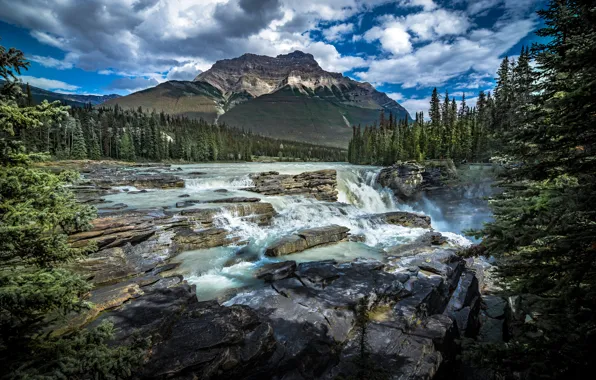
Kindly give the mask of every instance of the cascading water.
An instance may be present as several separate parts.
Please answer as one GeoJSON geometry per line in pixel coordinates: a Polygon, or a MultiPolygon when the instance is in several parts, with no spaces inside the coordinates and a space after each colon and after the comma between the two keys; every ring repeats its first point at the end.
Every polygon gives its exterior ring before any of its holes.
{"type": "MultiPolygon", "coordinates": [[[[306,164],[280,163],[276,164],[219,164],[182,166],[181,175],[189,173],[185,188],[150,192],[131,196],[124,193],[109,196],[116,202],[125,202],[134,207],[170,205],[179,201],[182,194],[189,194],[189,199],[207,202],[214,199],[239,196],[258,196],[264,202],[271,203],[278,214],[269,226],[260,226],[246,218],[224,210],[214,218],[214,226],[229,230],[229,235],[246,245],[214,248],[182,253],[176,259],[181,262],[180,271],[188,282],[197,285],[197,296],[203,300],[217,298],[235,289],[262,284],[253,275],[254,271],[268,261],[293,260],[298,262],[331,259],[346,261],[361,257],[383,260],[385,248],[408,242],[426,232],[422,229],[407,228],[385,223],[377,214],[399,210],[413,211],[412,209],[397,202],[391,190],[380,187],[375,181],[381,168],[356,166],[345,164],[313,163],[306,164]],[[253,185],[249,173],[277,171],[285,175],[330,168],[337,169],[338,191],[338,202],[326,202],[300,196],[271,196],[257,195],[240,190],[253,185]],[[305,228],[323,227],[332,224],[348,227],[352,235],[363,235],[365,242],[346,242],[311,249],[285,257],[269,258],[264,256],[265,248],[275,240],[305,228]],[[207,174],[193,177],[190,172],[202,171],[207,174]],[[218,189],[226,189],[226,193],[214,192],[218,189]],[[242,255],[236,254],[240,250],[244,251],[242,255]]],[[[445,234],[451,239],[466,244],[465,238],[455,234],[445,234]]],[[[433,223],[434,227],[442,231],[449,231],[449,226],[433,223]]],[[[432,214],[438,212],[428,207],[432,214]]],[[[207,203],[204,207],[214,207],[207,203]]],[[[203,207],[199,204],[194,207],[203,207]]]]}

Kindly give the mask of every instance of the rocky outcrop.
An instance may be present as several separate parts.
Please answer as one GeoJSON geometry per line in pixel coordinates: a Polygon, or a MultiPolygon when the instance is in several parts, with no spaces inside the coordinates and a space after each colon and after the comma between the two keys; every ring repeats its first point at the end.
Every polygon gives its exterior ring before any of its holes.
{"type": "Polygon", "coordinates": [[[265,249],[265,255],[274,257],[298,252],[321,245],[338,242],[348,237],[349,228],[336,225],[330,225],[330,226],[308,229],[301,230],[294,234],[282,238],[273,243],[265,249]]]}
{"type": "Polygon", "coordinates": [[[422,228],[431,228],[431,218],[428,216],[414,213],[399,211],[394,212],[390,212],[378,215],[385,223],[392,224],[400,225],[405,227],[422,228]]]}
{"type": "Polygon", "coordinates": [[[416,197],[422,189],[423,182],[423,178],[422,174],[424,170],[423,166],[414,162],[407,162],[405,163],[398,163],[390,167],[383,168],[380,172],[377,178],[377,181],[381,186],[390,188],[394,193],[397,198],[403,201],[409,200],[416,197]]]}
{"type": "Polygon", "coordinates": [[[83,172],[85,183],[101,187],[128,186],[132,186],[141,189],[159,188],[157,189],[178,188],[184,187],[184,181],[178,176],[162,169],[147,169],[144,171],[126,169],[121,167],[107,166],[95,166],[87,169],[83,172]]]}
{"type": "Polygon", "coordinates": [[[296,175],[282,175],[277,172],[267,172],[250,175],[254,185],[244,190],[260,193],[266,195],[295,195],[310,196],[323,201],[337,201],[337,174],[335,170],[330,169],[311,172],[307,172],[296,175]]]}
{"type": "Polygon", "coordinates": [[[469,282],[465,262],[457,257],[452,250],[436,249],[433,253],[408,261],[396,260],[386,265],[377,261],[363,260],[342,264],[332,261],[312,262],[285,266],[282,277],[270,279],[271,287],[238,294],[224,305],[246,305],[257,311],[262,319],[271,325],[278,346],[268,365],[272,365],[268,379],[273,377],[321,379],[344,378],[367,378],[374,374],[393,379],[408,378],[433,378],[442,363],[454,354],[454,339],[460,335],[459,326],[471,326],[478,310],[473,305],[478,293],[477,282],[469,282]],[[466,321],[462,310],[471,310],[466,321]]]}
{"type": "Polygon", "coordinates": [[[421,164],[414,162],[399,162],[389,167],[383,168],[380,172],[377,181],[381,186],[389,188],[393,191],[396,197],[402,201],[409,201],[418,199],[424,191],[430,191],[438,187],[442,187],[457,176],[457,171],[452,160],[448,159],[446,160],[429,160],[421,164]]]}
{"type": "Polygon", "coordinates": [[[216,228],[213,224],[214,218],[224,210],[246,218],[262,225],[269,224],[275,212],[270,203],[247,203],[245,204],[228,204],[193,210],[188,210],[182,216],[173,212],[167,213],[161,210],[132,211],[106,215],[94,220],[90,230],[71,235],[68,240],[73,247],[95,246],[95,251],[82,260],[73,265],[74,269],[97,285],[117,282],[149,271],[182,251],[207,248],[237,243],[237,239],[229,237],[229,232],[222,228],[216,228]]]}
{"type": "Polygon", "coordinates": [[[231,197],[229,198],[225,198],[210,200],[208,201],[190,200],[183,201],[175,203],[177,208],[182,208],[191,206],[197,204],[201,204],[210,203],[214,204],[223,203],[251,203],[260,202],[261,198],[249,197],[231,197]]]}

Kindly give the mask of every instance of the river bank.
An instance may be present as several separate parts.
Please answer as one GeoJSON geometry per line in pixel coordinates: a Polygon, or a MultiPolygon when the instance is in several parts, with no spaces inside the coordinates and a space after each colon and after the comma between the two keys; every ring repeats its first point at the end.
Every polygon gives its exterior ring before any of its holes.
{"type": "Polygon", "coordinates": [[[272,377],[332,378],[352,375],[361,371],[362,333],[374,367],[388,360],[391,377],[415,373],[431,378],[452,356],[449,348],[456,336],[473,336],[478,333],[484,263],[458,259],[456,252],[471,243],[450,226],[420,213],[397,199],[392,190],[377,184],[382,168],[333,163],[219,164],[126,167],[93,163],[83,170],[83,181],[73,188],[81,202],[94,203],[101,213],[90,231],[70,237],[73,245],[97,244],[98,251],[73,266],[96,285],[89,299],[96,307],[72,324],[95,325],[105,319],[115,323],[117,343],[129,342],[135,329],[153,338],[146,371],[140,377],[184,376],[259,378],[266,372],[272,377]],[[408,348],[393,346],[381,338],[388,335],[408,344],[408,348]]]}

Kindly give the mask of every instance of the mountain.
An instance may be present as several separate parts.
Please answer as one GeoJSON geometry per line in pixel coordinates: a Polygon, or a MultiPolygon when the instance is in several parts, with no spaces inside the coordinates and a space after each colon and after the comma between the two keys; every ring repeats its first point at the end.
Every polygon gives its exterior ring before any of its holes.
{"type": "Polygon", "coordinates": [[[268,136],[340,147],[346,147],[352,133],[351,125],[371,124],[378,119],[380,111],[391,112],[398,118],[410,117],[407,111],[395,101],[369,84],[356,81],[337,73],[328,72],[322,69],[311,54],[296,51],[290,54],[273,57],[246,54],[237,58],[218,61],[208,70],[198,75],[194,81],[172,81],[123,97],[106,101],[106,105],[118,104],[126,108],[140,107],[222,123],[245,129],[268,136]]]}
{"type": "MultiPolygon", "coordinates": [[[[54,92],[42,89],[34,86],[30,86],[33,99],[36,104],[39,103],[45,99],[51,102],[58,100],[67,105],[74,106],[83,106],[87,104],[98,105],[102,104],[108,100],[115,99],[121,96],[116,94],[102,95],[90,95],[68,94],[54,92]]],[[[26,95],[26,84],[22,84],[22,90],[26,95]]],[[[0,79],[0,86],[5,82],[0,79]]]]}

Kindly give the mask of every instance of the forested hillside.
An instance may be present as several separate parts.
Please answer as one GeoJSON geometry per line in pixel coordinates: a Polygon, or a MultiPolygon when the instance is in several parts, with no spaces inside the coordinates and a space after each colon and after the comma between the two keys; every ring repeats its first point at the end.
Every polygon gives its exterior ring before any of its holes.
{"type": "Polygon", "coordinates": [[[528,104],[532,87],[532,70],[530,66],[530,49],[523,48],[517,60],[505,57],[498,72],[497,84],[493,94],[480,91],[475,107],[467,106],[464,94],[459,104],[446,92],[442,99],[435,88],[432,94],[428,114],[430,120],[426,121],[423,113],[416,114],[414,123],[394,118],[392,114],[381,114],[378,124],[354,127],[352,140],[350,141],[348,157],[350,163],[388,165],[401,160],[416,160],[450,158],[460,161],[464,160],[486,162],[508,142],[502,139],[503,133],[510,131],[525,117],[525,110],[528,104]]]}
{"type": "Polygon", "coordinates": [[[67,118],[61,122],[47,123],[37,129],[23,132],[22,138],[28,150],[32,152],[48,152],[57,159],[96,159],[106,158],[132,161],[137,160],[181,160],[190,162],[250,160],[253,155],[276,157],[282,159],[340,161],[345,160],[345,151],[338,148],[323,147],[305,143],[293,142],[263,137],[250,132],[228,127],[213,125],[201,120],[190,119],[182,116],[171,116],[163,113],[147,112],[140,108],[136,110],[124,110],[119,107],[94,109],[88,106],[71,109],[67,118]]]}

